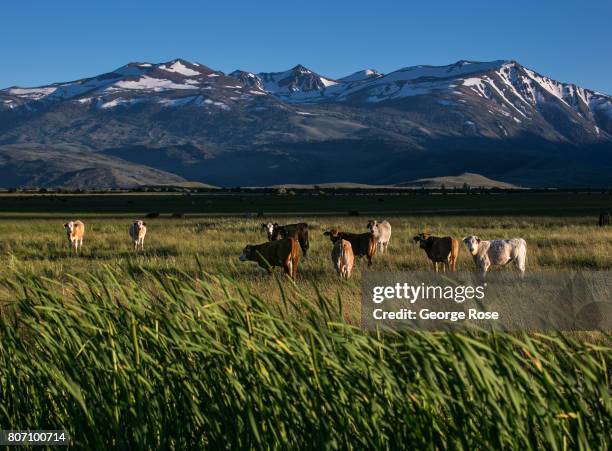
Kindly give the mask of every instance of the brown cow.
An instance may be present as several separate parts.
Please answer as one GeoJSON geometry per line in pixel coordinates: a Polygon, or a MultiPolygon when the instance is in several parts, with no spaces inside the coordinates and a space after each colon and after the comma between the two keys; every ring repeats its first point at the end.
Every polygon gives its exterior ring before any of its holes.
{"type": "Polygon", "coordinates": [[[278,240],[284,238],[293,238],[299,242],[303,255],[306,259],[309,248],[309,238],[308,223],[302,223],[290,224],[282,226],[277,223],[263,223],[262,227],[266,232],[267,236],[270,241],[278,240]]]}
{"type": "Polygon", "coordinates": [[[365,255],[368,261],[368,266],[371,266],[372,262],[372,258],[376,252],[377,239],[372,232],[357,234],[345,232],[340,232],[335,229],[324,232],[324,235],[329,236],[332,244],[341,239],[349,241],[352,247],[354,255],[360,257],[365,255]]]}
{"type": "Polygon", "coordinates": [[[456,271],[456,263],[460,247],[459,245],[459,241],[451,237],[438,237],[432,236],[427,233],[422,233],[412,238],[414,242],[419,243],[420,248],[424,249],[428,257],[432,261],[435,272],[438,272],[438,263],[443,263],[443,269],[445,273],[447,269],[452,271],[456,271]]]}
{"type": "Polygon", "coordinates": [[[354,262],[354,256],[352,247],[349,241],[342,239],[335,241],[331,255],[332,262],[339,276],[346,279],[350,278],[354,262]]]}
{"type": "Polygon", "coordinates": [[[241,261],[253,261],[270,273],[272,272],[272,267],[278,266],[283,267],[287,275],[294,279],[296,278],[299,258],[299,251],[298,242],[292,238],[286,238],[257,245],[247,245],[239,257],[241,261]]]}

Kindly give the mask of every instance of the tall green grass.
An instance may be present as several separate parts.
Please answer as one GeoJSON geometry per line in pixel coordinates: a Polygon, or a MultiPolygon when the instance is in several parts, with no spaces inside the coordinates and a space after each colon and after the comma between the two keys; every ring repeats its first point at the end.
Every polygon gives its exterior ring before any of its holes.
{"type": "Polygon", "coordinates": [[[581,449],[609,447],[612,424],[609,371],[612,354],[610,347],[577,342],[563,336],[528,336],[425,333],[398,334],[387,332],[369,335],[343,321],[342,303],[318,297],[304,298],[299,288],[283,278],[277,280],[282,302],[271,302],[250,292],[246,285],[220,276],[156,273],[132,270],[130,276],[110,265],[103,274],[59,282],[36,275],[15,273],[2,282],[14,301],[4,304],[0,313],[0,425],[4,428],[68,429],[77,447],[90,449],[297,448],[398,448],[495,449],[508,448],[581,449]]]}

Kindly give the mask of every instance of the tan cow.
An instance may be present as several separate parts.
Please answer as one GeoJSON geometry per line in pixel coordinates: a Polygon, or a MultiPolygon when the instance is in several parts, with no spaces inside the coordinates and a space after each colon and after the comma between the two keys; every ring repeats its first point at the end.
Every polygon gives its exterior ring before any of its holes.
{"type": "Polygon", "coordinates": [[[340,239],[334,243],[331,254],[332,262],[339,276],[346,279],[350,278],[354,262],[354,256],[351,244],[348,240],[340,239]]]}
{"type": "Polygon", "coordinates": [[[146,234],[147,230],[146,223],[141,220],[134,220],[129,229],[129,233],[133,243],[135,252],[137,249],[144,250],[144,241],[146,234]]]}
{"type": "Polygon", "coordinates": [[[72,220],[64,224],[64,227],[67,233],[67,236],[71,250],[73,250],[77,254],[82,248],[83,240],[85,231],[85,227],[84,223],[79,220],[72,220]]]}

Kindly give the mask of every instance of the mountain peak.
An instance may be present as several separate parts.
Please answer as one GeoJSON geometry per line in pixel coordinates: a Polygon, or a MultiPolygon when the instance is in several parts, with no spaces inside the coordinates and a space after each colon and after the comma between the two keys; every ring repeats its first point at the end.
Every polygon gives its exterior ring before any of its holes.
{"type": "Polygon", "coordinates": [[[301,73],[313,73],[312,71],[301,64],[298,64],[291,69],[291,71],[301,73]]]}
{"type": "Polygon", "coordinates": [[[339,81],[346,82],[352,82],[363,81],[383,77],[381,76],[385,75],[373,69],[365,69],[353,73],[350,75],[340,78],[339,81]]]}

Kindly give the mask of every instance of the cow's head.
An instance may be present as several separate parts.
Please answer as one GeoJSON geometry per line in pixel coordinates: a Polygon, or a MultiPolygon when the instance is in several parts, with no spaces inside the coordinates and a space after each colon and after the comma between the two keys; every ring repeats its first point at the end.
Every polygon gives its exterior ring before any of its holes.
{"type": "Polygon", "coordinates": [[[376,236],[378,236],[380,232],[379,228],[379,224],[378,221],[374,220],[370,220],[367,225],[367,229],[373,234],[376,236]]]}
{"type": "Polygon", "coordinates": [[[278,224],[269,222],[267,223],[262,223],[261,225],[262,229],[266,232],[268,239],[268,240],[272,240],[272,239],[274,232],[275,226],[278,226],[278,224]]]}
{"type": "Polygon", "coordinates": [[[425,248],[427,242],[431,236],[429,233],[423,232],[413,237],[413,240],[415,244],[419,244],[421,248],[425,248]]]}
{"type": "Polygon", "coordinates": [[[139,230],[146,226],[146,224],[144,221],[140,220],[135,220],[134,219],[133,224],[137,230],[139,230]]]}
{"type": "Polygon", "coordinates": [[[475,236],[471,235],[473,236],[468,236],[463,239],[463,242],[466,246],[470,254],[474,255],[478,252],[478,248],[480,244],[481,240],[479,237],[475,236]]]}
{"type": "Polygon", "coordinates": [[[324,232],[325,237],[326,236],[329,236],[332,243],[333,242],[334,243],[340,238],[339,233],[336,229],[331,229],[329,230],[324,232]]]}
{"type": "Polygon", "coordinates": [[[252,245],[248,245],[243,249],[242,253],[239,258],[240,261],[247,261],[251,258],[254,246],[252,245]]]}
{"type": "Polygon", "coordinates": [[[75,226],[75,221],[70,221],[66,223],[63,226],[69,234],[72,234],[74,230],[75,226]]]}

